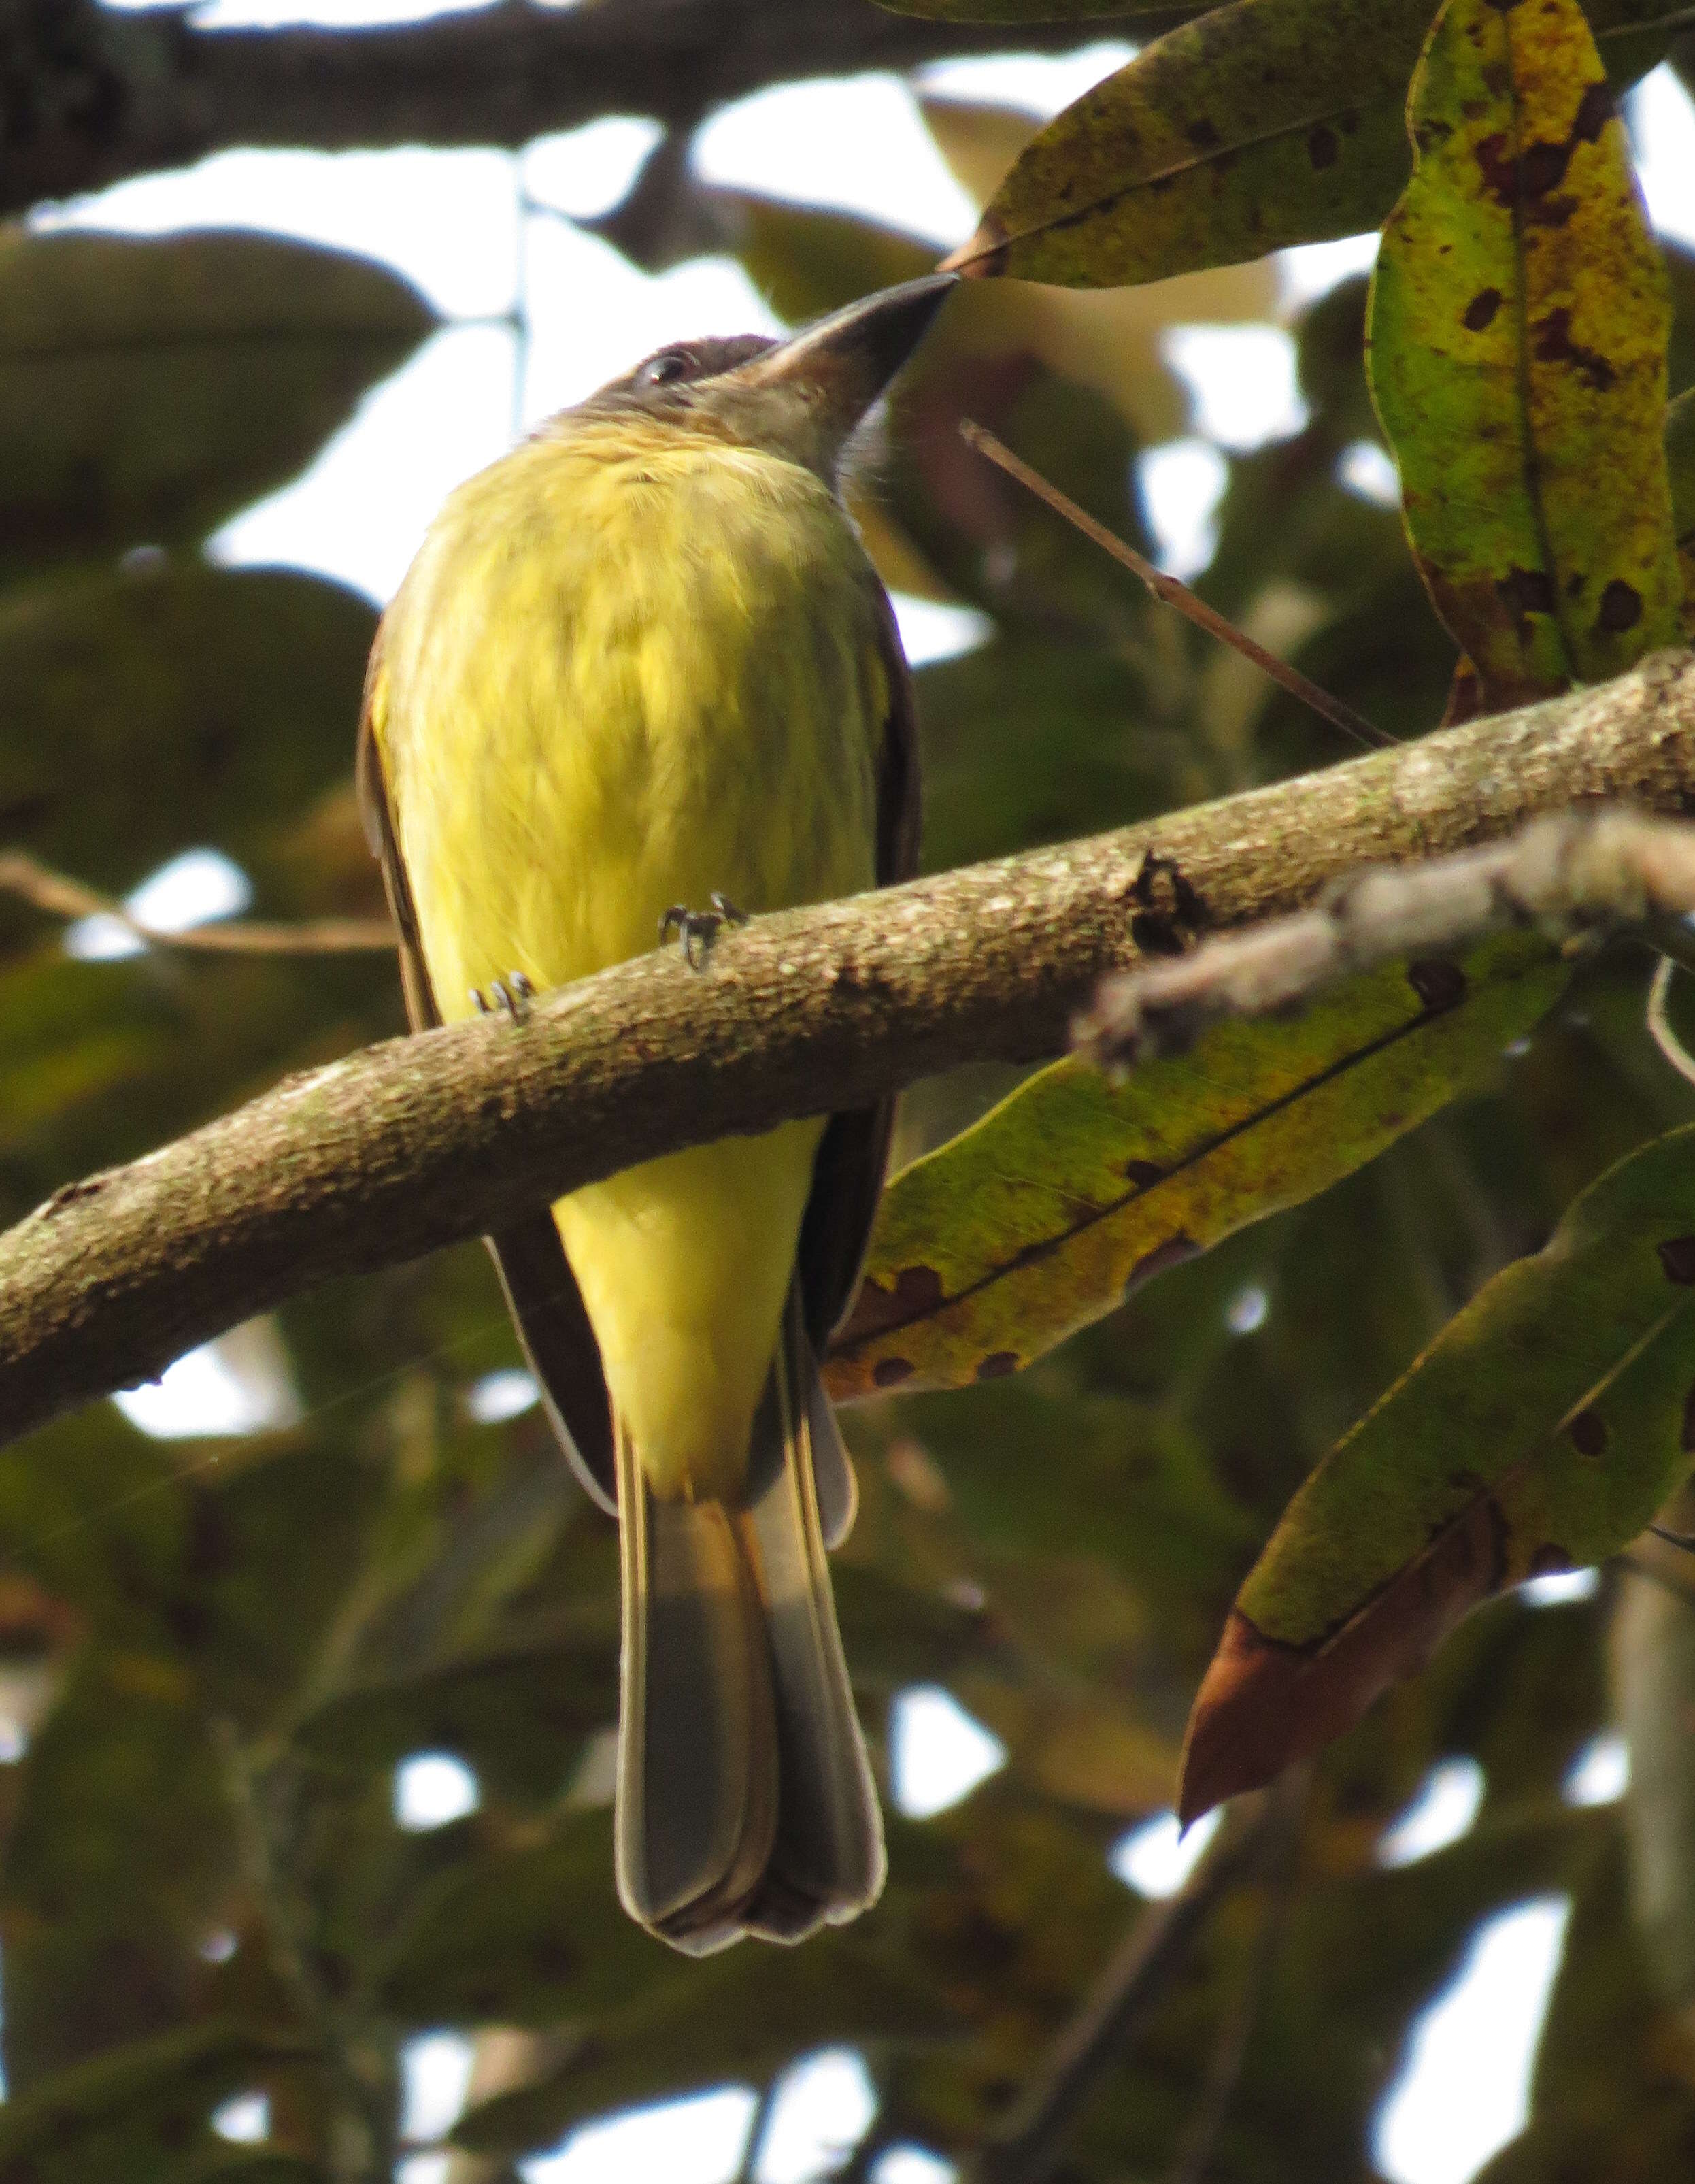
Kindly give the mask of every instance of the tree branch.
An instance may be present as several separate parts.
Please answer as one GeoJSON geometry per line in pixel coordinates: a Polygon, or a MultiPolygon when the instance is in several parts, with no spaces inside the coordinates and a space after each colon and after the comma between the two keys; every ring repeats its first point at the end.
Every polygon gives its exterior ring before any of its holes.
{"type": "MultiPolygon", "coordinates": [[[[408,143],[517,145],[607,114],[649,114],[673,129],[689,130],[716,106],[775,81],[879,69],[906,70],[937,57],[1006,49],[1067,50],[1102,32],[1098,23],[966,25],[897,14],[856,0],[604,0],[567,8],[516,1],[391,28],[197,31],[185,10],[131,15],[102,8],[94,0],[0,1],[0,103],[8,119],[0,156],[0,212],[22,212],[38,200],[99,188],[132,173],[183,164],[233,144],[343,148],[408,143]]],[[[1152,36],[1177,16],[1140,15],[1135,34],[1152,36]]]]}
{"type": "Polygon", "coordinates": [[[1326,885],[1363,862],[1403,862],[1498,838],[1570,805],[1625,800],[1668,814],[1695,811],[1695,655],[1659,654],[1617,682],[1153,822],[842,902],[759,919],[721,939],[702,975],[657,952],[544,997],[524,1024],[473,1021],[371,1048],[301,1077],[138,1162],[67,1186],[0,1240],[0,1437],[13,1438],[78,1403],[157,1374],[180,1352],[328,1279],[396,1263],[520,1218],[538,1204],[661,1152],[800,1116],[865,1105],[954,1063],[1053,1055],[1101,978],[1205,928],[1227,928],[1302,909],[1326,885]]]}
{"type": "Polygon", "coordinates": [[[76,921],[96,916],[108,919],[147,945],[197,952],[228,954],[317,955],[393,950],[397,935],[388,919],[334,917],[284,922],[235,919],[168,931],[136,918],[119,901],[46,866],[25,851],[0,851],[0,893],[10,894],[50,916],[76,921]]]}
{"type": "Polygon", "coordinates": [[[1329,984],[1382,963],[1458,949],[1503,928],[1536,926],[1558,940],[1643,926],[1655,942],[1695,967],[1695,939],[1681,923],[1695,911],[1695,827],[1614,811],[1587,818],[1568,813],[1538,820],[1507,842],[1401,869],[1368,867],[1338,883],[1314,909],[1204,944],[1182,959],[1111,978],[1075,1028],[1077,1050],[1111,1071],[1186,1046],[1220,1017],[1283,1013],[1309,1002],[1329,984]]]}

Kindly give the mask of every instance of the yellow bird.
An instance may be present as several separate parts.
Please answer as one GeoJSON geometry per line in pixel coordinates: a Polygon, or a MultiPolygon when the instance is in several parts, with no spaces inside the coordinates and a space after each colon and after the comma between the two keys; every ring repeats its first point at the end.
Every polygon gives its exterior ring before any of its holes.
{"type": "MultiPolygon", "coordinates": [[[[843,508],[840,477],[853,436],[953,285],[938,275],[871,297],[780,343],[753,337],[669,347],[547,426],[450,496],[381,621],[368,677],[358,764],[361,799],[398,929],[409,1018],[420,1028],[579,978],[647,950],[675,923],[693,961],[720,919],[834,898],[910,876],[916,864],[918,793],[910,684],[889,603],[843,508]]],[[[633,1917],[683,1950],[703,1954],[750,1932],[791,1942],[875,1902],[886,1866],[876,1795],[850,1693],[824,1556],[853,1521],[853,1481],[816,1362],[851,1301],[887,1153],[887,1105],[677,1152],[578,1191],[489,1240],[554,1426],[587,1491],[620,1518],[624,1597],[615,1863],[620,1897],[633,1917]]]]}

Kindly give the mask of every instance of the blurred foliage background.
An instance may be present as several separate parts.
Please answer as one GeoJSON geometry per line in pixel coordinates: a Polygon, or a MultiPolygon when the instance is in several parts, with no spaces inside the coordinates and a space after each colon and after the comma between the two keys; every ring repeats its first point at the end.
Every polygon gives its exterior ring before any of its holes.
{"type": "MultiPolygon", "coordinates": [[[[866,1403],[848,1416],[864,1501],[836,1583],[857,1692],[886,1783],[900,1695],[941,1685],[1005,1746],[1005,1765],[941,1814],[891,1819],[891,1885],[873,1915],[792,1956],[752,1947],[690,1965],[630,1926],[613,1899],[607,1755],[615,1708],[616,1542],[559,1461],[538,1412],[478,1420],[517,1351],[480,1248],[299,1300],[225,1355],[273,1396],[271,1424],[218,1440],[153,1439],[108,1404],[0,1451],[0,1706],[13,1724],[0,1794],[6,2184],[369,2184],[402,2162],[401,2053],[426,2029],[480,2036],[458,2151],[402,2174],[494,2184],[588,2118],[725,2082],[769,2092],[798,2056],[843,2043],[862,2055],[877,2112],[844,2172],[867,2177],[899,2146],[969,2163],[1144,1910],[1107,1862],[1125,1830],[1169,1807],[1185,1712],[1237,1585],[1297,1483],[1485,1278],[1541,1241],[1572,1195],[1642,1138],[1695,1113],[1640,1028],[1647,959],[1622,950],[1595,964],[1494,1081],[1346,1184],[1163,1278],[1027,1374],[959,1395],[866,1403]],[[396,1770],[433,1751],[475,1772],[475,1808],[429,1830],[397,1819],[396,1770]],[[220,2103],[262,2090],[270,2136],[244,2146],[211,2128],[220,2103]]],[[[1551,1892],[1573,1906],[1526,2133],[1489,2167],[1490,2184],[1687,2176],[1695,2163],[1695,1751],[1688,1712],[1695,1585],[1687,1557],[1655,1548],[1556,1609],[1493,1602],[1318,1764],[1286,1853],[1227,1893],[1088,2101],[1057,2172],[1072,2181],[1368,2179],[1371,2119],[1414,2023],[1490,1914],[1551,1892]],[[1459,1841],[1402,1867],[1381,1859],[1382,1831],[1443,1761],[1481,1769],[1481,1809],[1459,1841]],[[1562,1791],[1575,1758],[1619,1724],[1632,1767],[1624,1801],[1587,1806],[1562,1791]]],[[[376,265],[256,235],[59,236],[0,230],[0,837],[114,896],[197,844],[240,865],[264,917],[381,913],[348,777],[371,608],[314,577],[211,566],[199,544],[225,517],[292,476],[432,328],[421,298],[376,265]]],[[[1128,822],[1332,760],[1332,733],[1174,618],[962,446],[956,421],[973,415],[1125,538],[1148,547],[1133,459],[1182,426],[1187,396],[1161,357],[1164,327],[1266,315],[1275,285],[1264,263],[1093,296],[990,283],[963,294],[903,387],[859,513],[891,582],[981,610],[989,641],[918,672],[931,868],[1128,822]]],[[[0,905],[0,1217],[14,1221],[62,1182],[155,1145],[294,1070],[402,1028],[386,957],[70,956],[54,922],[0,905]]],[[[1297,326],[1305,426],[1230,464],[1205,596],[1388,731],[1415,736],[1440,718],[1455,665],[1391,510],[1343,486],[1342,452],[1379,438],[1361,368],[1364,281],[1331,291],[1297,326]]],[[[789,319],[925,269],[927,248],[859,220],[703,186],[670,153],[598,229],[644,266],[727,248],[789,319]]],[[[926,100],[941,150],[981,201],[1031,130],[1027,116],[926,100]]],[[[1010,1079],[978,1070],[919,1088],[904,1103],[898,1152],[910,1158],[978,1114],[1010,1079]]],[[[1695,380],[1695,263],[1675,255],[1674,393],[1695,380]]]]}

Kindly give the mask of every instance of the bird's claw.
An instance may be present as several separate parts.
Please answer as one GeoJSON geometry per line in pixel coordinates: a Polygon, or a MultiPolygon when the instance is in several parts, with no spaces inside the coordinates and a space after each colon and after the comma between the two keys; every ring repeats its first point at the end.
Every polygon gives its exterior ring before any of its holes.
{"type": "Polygon", "coordinates": [[[684,961],[691,969],[702,970],[720,929],[725,925],[742,925],[748,922],[748,916],[720,891],[714,891],[710,896],[712,910],[700,912],[679,903],[666,909],[659,922],[659,942],[664,947],[675,930],[679,938],[684,961]]]}
{"type": "Polygon", "coordinates": [[[527,975],[520,970],[513,970],[504,980],[492,980],[486,995],[481,989],[470,989],[470,997],[479,1014],[503,1013],[517,1026],[528,1019],[536,989],[527,975]]]}

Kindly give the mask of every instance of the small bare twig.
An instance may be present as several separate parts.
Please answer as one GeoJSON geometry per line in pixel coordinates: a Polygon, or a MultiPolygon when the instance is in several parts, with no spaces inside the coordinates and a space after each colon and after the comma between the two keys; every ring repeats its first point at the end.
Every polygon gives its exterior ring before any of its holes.
{"type": "Polygon", "coordinates": [[[1199,2107],[1190,2120],[1167,2184],[1203,2184],[1225,2121],[1239,2084],[1255,2026],[1287,1929],[1294,1899],[1301,1836],[1299,1822],[1310,1783],[1310,1767],[1292,1769],[1278,1797],[1287,1814],[1287,1824],[1280,1830],[1268,1895],[1240,1984],[1219,2031],[1199,2107]]]}
{"type": "Polygon", "coordinates": [[[1163,571],[1103,526],[975,421],[966,419],[959,426],[963,438],[1136,576],[1158,600],[1173,607],[1204,632],[1237,651],[1318,715],[1367,748],[1387,748],[1394,739],[1275,655],[1207,604],[1181,581],[1163,571]]]}
{"type": "Polygon", "coordinates": [[[1695,1085],[1695,1061],[1670,1023],[1669,1011],[1669,994],[1677,960],[1670,954],[1664,954],[1657,965],[1650,984],[1646,1009],[1646,1026],[1664,1059],[1686,1080],[1695,1085]]]}
{"type": "Polygon", "coordinates": [[[1292,1825],[1291,1792],[1287,1783],[1236,1803],[1207,1852],[1178,1893],[1144,1911],[1105,1965],[1080,2009],[1058,2037],[1025,2089],[988,2138],[968,2171],[971,2184],[1042,2184],[1058,2163],[1076,2116],[1106,2070],[1119,2058],[1136,2022],[1164,1993],[1194,1943],[1214,1904],[1235,1884],[1258,1870],[1292,1825]]]}
{"type": "Polygon", "coordinates": [[[395,930],[386,919],[330,918],[296,922],[225,920],[176,931],[162,930],[136,918],[119,902],[43,865],[24,851],[0,852],[0,889],[50,915],[69,920],[96,916],[109,917],[146,944],[203,952],[288,955],[312,955],[394,950],[395,930]]]}
{"type": "Polygon", "coordinates": [[[1592,816],[1564,815],[1538,820],[1507,842],[1402,867],[1369,866],[1335,884],[1312,910],[1268,922],[1252,932],[1203,944],[1189,955],[1103,980],[1093,1006],[1073,1024],[1075,1046],[1105,1068],[1123,1069],[1156,1053],[1182,1049],[1216,1019],[1279,1013],[1307,1004],[1325,986],[1381,963],[1462,947],[1498,928],[1536,926],[1557,942],[1635,927],[1667,955],[1695,961],[1695,938],[1682,921],[1695,911],[1695,824],[1653,820],[1623,809],[1592,816]]]}

